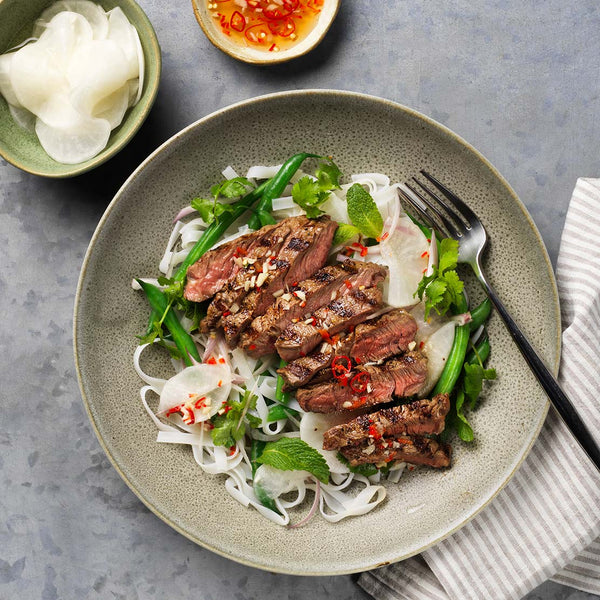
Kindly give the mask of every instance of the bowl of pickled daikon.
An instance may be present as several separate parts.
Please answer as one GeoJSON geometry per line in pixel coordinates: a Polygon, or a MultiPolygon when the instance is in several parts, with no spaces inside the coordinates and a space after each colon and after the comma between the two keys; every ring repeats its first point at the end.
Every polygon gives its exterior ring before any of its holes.
{"type": "Polygon", "coordinates": [[[20,169],[37,175],[54,178],[71,177],[89,171],[118,153],[133,137],[149,113],[158,92],[161,69],[161,52],[154,29],[142,9],[132,0],[56,0],[0,0],[0,156],[20,169]]]}

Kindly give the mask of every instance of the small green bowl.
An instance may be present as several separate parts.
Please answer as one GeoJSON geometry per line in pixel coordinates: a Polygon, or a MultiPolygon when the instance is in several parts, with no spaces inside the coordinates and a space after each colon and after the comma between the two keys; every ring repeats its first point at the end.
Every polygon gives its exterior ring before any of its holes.
{"type": "MultiPolygon", "coordinates": [[[[112,131],[107,145],[98,155],[87,161],[73,165],[59,163],[50,158],[43,149],[35,134],[21,127],[13,120],[5,100],[0,95],[0,156],[13,165],[29,173],[51,178],[63,178],[72,177],[88,171],[107,161],[124,148],[138,130],[149,113],[158,92],[161,69],[161,53],[155,31],[146,15],[137,3],[132,0],[101,0],[97,2],[107,11],[118,6],[122,9],[129,20],[137,29],[145,57],[145,70],[142,96],[139,102],[127,112],[122,124],[112,131]]],[[[27,38],[31,33],[34,21],[54,0],[0,0],[0,55],[27,38]]]]}

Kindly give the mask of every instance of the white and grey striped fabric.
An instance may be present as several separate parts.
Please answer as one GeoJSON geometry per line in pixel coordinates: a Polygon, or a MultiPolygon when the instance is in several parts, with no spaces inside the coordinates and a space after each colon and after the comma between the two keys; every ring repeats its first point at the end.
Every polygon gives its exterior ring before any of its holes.
{"type": "MultiPolygon", "coordinates": [[[[581,450],[552,408],[539,438],[518,472],[490,506],[454,535],[417,557],[360,576],[359,585],[379,600],[519,599],[548,578],[591,593],[600,594],[600,475],[581,450]]],[[[600,242],[600,179],[578,179],[569,207],[557,264],[557,276],[563,323],[563,346],[559,379],[595,437],[600,441],[600,242]]]]}

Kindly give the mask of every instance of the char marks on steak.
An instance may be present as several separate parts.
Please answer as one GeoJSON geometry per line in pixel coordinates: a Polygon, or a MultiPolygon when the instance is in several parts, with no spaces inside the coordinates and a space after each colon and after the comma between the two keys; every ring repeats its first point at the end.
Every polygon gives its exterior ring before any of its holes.
{"type": "Polygon", "coordinates": [[[370,378],[367,390],[361,393],[354,392],[350,385],[343,385],[339,380],[332,380],[298,389],[296,395],[297,400],[303,410],[321,413],[328,413],[353,410],[391,401],[395,397],[407,397],[417,394],[421,389],[426,379],[427,371],[427,358],[419,352],[410,352],[401,356],[395,357],[380,365],[370,365],[360,366],[349,375],[348,379],[361,372],[367,372],[370,378]]]}
{"type": "Polygon", "coordinates": [[[373,413],[362,415],[348,422],[332,427],[324,433],[323,449],[329,450],[361,444],[366,441],[376,441],[383,437],[396,436],[403,434],[429,435],[440,434],[445,428],[445,419],[450,407],[449,394],[439,394],[430,399],[421,399],[408,404],[385,408],[373,413]]]}
{"type": "Polygon", "coordinates": [[[274,295],[310,276],[320,269],[326,261],[337,224],[326,216],[316,219],[308,219],[304,217],[297,217],[289,219],[292,232],[280,249],[276,258],[272,258],[263,268],[265,273],[244,298],[238,311],[220,319],[227,342],[232,346],[238,342],[241,332],[249,326],[254,318],[264,314],[273,303],[274,295]]]}
{"type": "Polygon", "coordinates": [[[189,301],[200,302],[206,300],[222,290],[227,283],[235,277],[241,265],[234,259],[247,254],[249,248],[256,239],[256,233],[249,233],[207,252],[196,262],[187,269],[186,284],[184,291],[184,297],[189,301]]]}
{"type": "Polygon", "coordinates": [[[417,435],[407,435],[398,437],[382,438],[374,442],[368,440],[363,442],[359,445],[343,447],[340,451],[352,467],[367,463],[375,464],[386,463],[397,460],[417,465],[425,465],[437,468],[450,467],[451,457],[451,446],[431,438],[417,435]]]}
{"type": "Polygon", "coordinates": [[[333,295],[339,298],[354,289],[369,288],[384,280],[387,273],[386,267],[372,263],[355,261],[348,259],[342,263],[324,267],[306,279],[300,281],[297,286],[291,286],[289,292],[279,296],[263,315],[256,318],[241,336],[241,347],[251,355],[257,357],[275,352],[275,340],[294,319],[304,320],[317,309],[329,303],[333,295]]]}
{"type": "Polygon", "coordinates": [[[309,353],[320,343],[343,331],[353,327],[364,320],[382,306],[382,292],[376,286],[365,290],[351,289],[348,293],[313,312],[311,322],[301,321],[288,325],[277,339],[275,345],[277,351],[282,359],[290,361],[309,353]]]}
{"type": "Polygon", "coordinates": [[[341,338],[335,346],[325,342],[314,352],[305,356],[292,361],[284,367],[278,370],[284,379],[287,389],[306,385],[313,380],[319,371],[330,366],[336,355],[348,355],[358,363],[376,362],[407,351],[416,334],[417,326],[415,319],[408,313],[402,309],[394,309],[376,318],[366,321],[356,326],[353,332],[341,338]]]}

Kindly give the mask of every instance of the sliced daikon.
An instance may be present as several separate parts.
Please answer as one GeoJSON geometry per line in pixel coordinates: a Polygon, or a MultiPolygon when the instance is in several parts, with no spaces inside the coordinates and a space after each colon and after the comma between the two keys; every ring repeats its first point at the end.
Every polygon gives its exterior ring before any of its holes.
{"type": "Polygon", "coordinates": [[[348,473],[348,467],[341,462],[337,457],[337,452],[323,449],[323,433],[334,426],[349,420],[347,415],[323,414],[308,412],[302,416],[300,427],[300,436],[302,440],[315,449],[324,457],[332,473],[348,473]]]}
{"type": "Polygon", "coordinates": [[[70,60],[72,56],[77,50],[80,45],[93,39],[93,30],[89,23],[82,15],[71,12],[62,12],[54,17],[35,45],[44,46],[52,56],[56,67],[61,70],[66,71],[70,60]]]}
{"type": "Polygon", "coordinates": [[[94,39],[99,40],[106,39],[108,32],[108,20],[102,7],[95,3],[87,0],[59,0],[51,5],[44,11],[36,22],[33,33],[33,37],[40,37],[53,18],[60,13],[67,11],[76,13],[84,17],[89,23],[92,29],[94,39]]]}
{"type": "Polygon", "coordinates": [[[143,49],[136,29],[132,26],[131,26],[135,35],[137,53],[139,70],[138,68],[139,75],[138,88],[136,98],[134,104],[137,104],[141,98],[143,90],[144,81],[145,73],[145,61],[143,49]]]}
{"type": "Polygon", "coordinates": [[[77,164],[90,159],[100,152],[106,145],[110,136],[110,125],[107,120],[81,116],[70,125],[59,127],[53,127],[38,118],[36,124],[35,130],[42,146],[49,156],[58,162],[66,164],[77,164]]]}
{"type": "Polygon", "coordinates": [[[159,414],[190,402],[194,408],[195,422],[205,421],[222,409],[223,403],[227,401],[231,388],[231,371],[227,366],[218,364],[213,365],[205,363],[188,367],[167,381],[161,393],[158,409],[159,414]],[[194,407],[198,403],[199,408],[194,407]]]}
{"type": "Polygon", "coordinates": [[[385,241],[380,244],[381,262],[389,266],[389,272],[386,302],[395,307],[405,307],[413,305],[418,301],[414,295],[426,269],[428,261],[427,254],[429,247],[426,237],[407,215],[401,215],[394,230],[385,241]]]}
{"type": "Polygon", "coordinates": [[[88,95],[84,92],[81,96],[78,94],[80,88],[73,91],[71,97],[74,106],[78,108],[82,113],[98,118],[106,119],[110,124],[112,129],[116,128],[121,123],[129,105],[129,86],[126,82],[126,84],[101,100],[92,106],[86,105],[88,95]]]}
{"type": "Polygon", "coordinates": [[[8,54],[0,55],[0,93],[10,105],[20,107],[21,105],[16,96],[11,78],[11,67],[14,53],[10,53],[8,54]]]}
{"type": "Polygon", "coordinates": [[[120,7],[116,7],[107,13],[109,26],[107,38],[117,43],[124,54],[128,65],[128,79],[133,79],[139,77],[140,67],[138,56],[138,43],[136,39],[137,35],[136,29],[132,26],[120,7]]]}
{"type": "Polygon", "coordinates": [[[454,339],[456,323],[453,321],[449,321],[427,338],[421,350],[428,360],[427,373],[426,381],[419,395],[424,398],[433,388],[443,371],[452,347],[454,339]]]}
{"type": "Polygon", "coordinates": [[[128,107],[135,106],[139,87],[139,82],[138,78],[133,80],[129,80],[127,83],[129,91],[129,96],[128,107]]]}
{"type": "Polygon", "coordinates": [[[11,115],[17,124],[21,127],[31,132],[35,132],[35,126],[36,116],[25,108],[9,104],[9,111],[11,115]]]}

